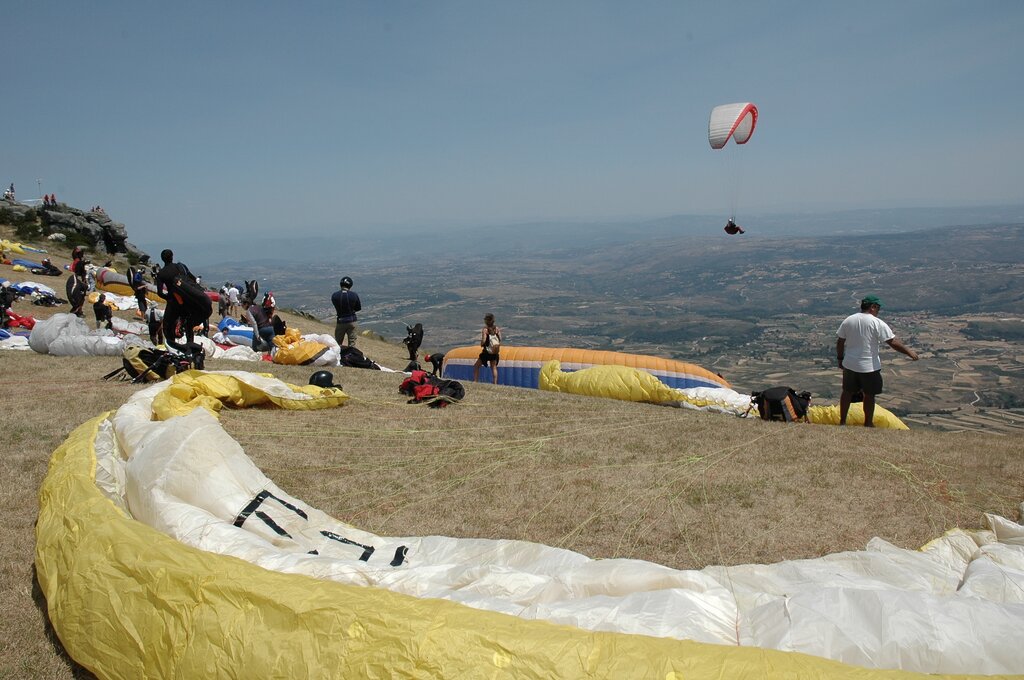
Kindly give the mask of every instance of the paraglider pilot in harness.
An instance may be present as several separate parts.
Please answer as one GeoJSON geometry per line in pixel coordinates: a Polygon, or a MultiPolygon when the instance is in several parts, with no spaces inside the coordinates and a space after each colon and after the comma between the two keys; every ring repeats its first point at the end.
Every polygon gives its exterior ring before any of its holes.
{"type": "Polygon", "coordinates": [[[743,234],[746,232],[734,222],[733,218],[730,218],[724,228],[724,231],[730,235],[743,234]]]}
{"type": "Polygon", "coordinates": [[[185,264],[173,262],[174,254],[169,248],[161,252],[162,267],[157,275],[155,281],[158,295],[167,301],[163,320],[164,340],[166,345],[188,355],[203,354],[202,346],[194,342],[194,326],[206,322],[212,312],[212,302],[185,264]],[[187,342],[183,345],[177,342],[177,326],[180,319],[183,323],[187,342]]]}

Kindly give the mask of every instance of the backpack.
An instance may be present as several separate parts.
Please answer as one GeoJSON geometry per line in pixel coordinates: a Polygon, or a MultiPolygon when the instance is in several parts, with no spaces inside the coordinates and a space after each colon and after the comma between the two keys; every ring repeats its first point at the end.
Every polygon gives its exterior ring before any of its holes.
{"type": "Polygon", "coordinates": [[[798,394],[791,388],[787,386],[778,386],[759,392],[751,393],[751,408],[756,405],[762,420],[772,421],[797,422],[807,420],[807,412],[811,399],[811,393],[805,391],[798,394]]]}
{"type": "Polygon", "coordinates": [[[339,363],[343,366],[376,370],[381,370],[381,367],[367,357],[358,349],[352,346],[341,346],[339,353],[339,363]]]}
{"type": "Polygon", "coordinates": [[[499,336],[496,332],[495,334],[488,334],[486,350],[489,354],[498,354],[500,350],[500,340],[499,336]]]}
{"type": "Polygon", "coordinates": [[[188,313],[189,319],[208,318],[212,313],[212,301],[201,286],[197,282],[195,278],[185,264],[177,263],[179,274],[175,277],[173,294],[177,301],[188,313]]]}
{"type": "Polygon", "coordinates": [[[39,306],[54,307],[67,302],[60,299],[48,292],[38,292],[32,302],[32,304],[39,306]]]}
{"type": "Polygon", "coordinates": [[[439,379],[421,370],[414,370],[409,377],[404,380],[399,387],[399,392],[411,397],[406,403],[425,403],[434,408],[444,407],[451,403],[461,401],[465,395],[465,388],[459,381],[439,379]]]}
{"type": "Polygon", "coordinates": [[[122,366],[103,376],[104,381],[120,375],[122,379],[136,383],[165,380],[178,373],[192,369],[194,361],[201,369],[203,361],[195,356],[191,357],[153,348],[148,348],[138,345],[131,345],[124,349],[122,357],[122,366]]]}

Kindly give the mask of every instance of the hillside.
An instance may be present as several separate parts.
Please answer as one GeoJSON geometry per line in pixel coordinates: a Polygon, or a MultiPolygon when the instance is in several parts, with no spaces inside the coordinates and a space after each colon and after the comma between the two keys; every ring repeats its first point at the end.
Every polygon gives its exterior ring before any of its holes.
{"type": "MultiPolygon", "coordinates": [[[[951,434],[922,429],[906,432],[767,423],[693,411],[470,383],[464,402],[439,411],[408,404],[396,390],[402,375],[337,367],[334,374],[352,400],[341,409],[306,413],[263,410],[226,411],[220,417],[226,428],[267,475],[293,495],[349,523],[382,535],[427,535],[522,539],[570,549],[595,557],[632,557],[680,568],[786,560],[860,549],[875,535],[902,547],[915,548],[953,527],[981,527],[983,513],[992,512],[1020,521],[1024,468],[1017,438],[966,432],[951,434]]],[[[51,454],[77,424],[125,402],[139,386],[99,380],[118,360],[109,358],[43,356],[30,352],[3,352],[2,361],[8,463],[2,473],[4,567],[1,598],[9,624],[0,655],[0,676],[26,678],[89,677],[65,657],[47,625],[45,607],[32,573],[36,496],[51,454]]],[[[292,383],[306,383],[312,368],[211,360],[210,370],[263,370],[292,383]]],[[[406,361],[402,345],[369,337],[360,340],[365,354],[385,365],[401,368],[406,361]]],[[[329,326],[291,315],[287,320],[306,331],[330,332],[329,326]]],[[[59,247],[49,256],[62,266],[68,253],[59,247]]],[[[67,309],[18,307],[42,315],[67,309]]],[[[0,276],[11,277],[10,267],[0,266],[0,276]]]]}

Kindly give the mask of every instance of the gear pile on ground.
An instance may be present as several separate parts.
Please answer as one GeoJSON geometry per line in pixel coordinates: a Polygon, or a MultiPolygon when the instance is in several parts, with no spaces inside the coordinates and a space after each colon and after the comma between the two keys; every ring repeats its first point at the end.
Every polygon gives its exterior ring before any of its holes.
{"type": "Polygon", "coordinates": [[[454,380],[440,379],[421,370],[414,370],[409,377],[404,380],[399,387],[399,392],[412,398],[406,403],[425,403],[434,408],[443,407],[462,400],[465,395],[464,386],[459,382],[454,380]]]}

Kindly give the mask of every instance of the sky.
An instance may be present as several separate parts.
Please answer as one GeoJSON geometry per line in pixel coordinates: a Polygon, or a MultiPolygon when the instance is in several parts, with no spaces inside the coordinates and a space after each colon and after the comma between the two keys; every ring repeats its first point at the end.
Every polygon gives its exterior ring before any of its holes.
{"type": "Polygon", "coordinates": [[[691,214],[774,213],[860,208],[1018,204],[1024,202],[1024,72],[1024,1],[702,2],[509,1],[359,2],[59,2],[8,0],[4,4],[0,59],[4,73],[0,183],[15,182],[19,200],[47,193],[81,209],[101,204],[137,244],[191,238],[370,233],[390,230],[550,220],[620,220],[691,214]],[[761,114],[750,143],[712,152],[707,141],[708,112],[718,103],[755,102],[761,114]]]}

